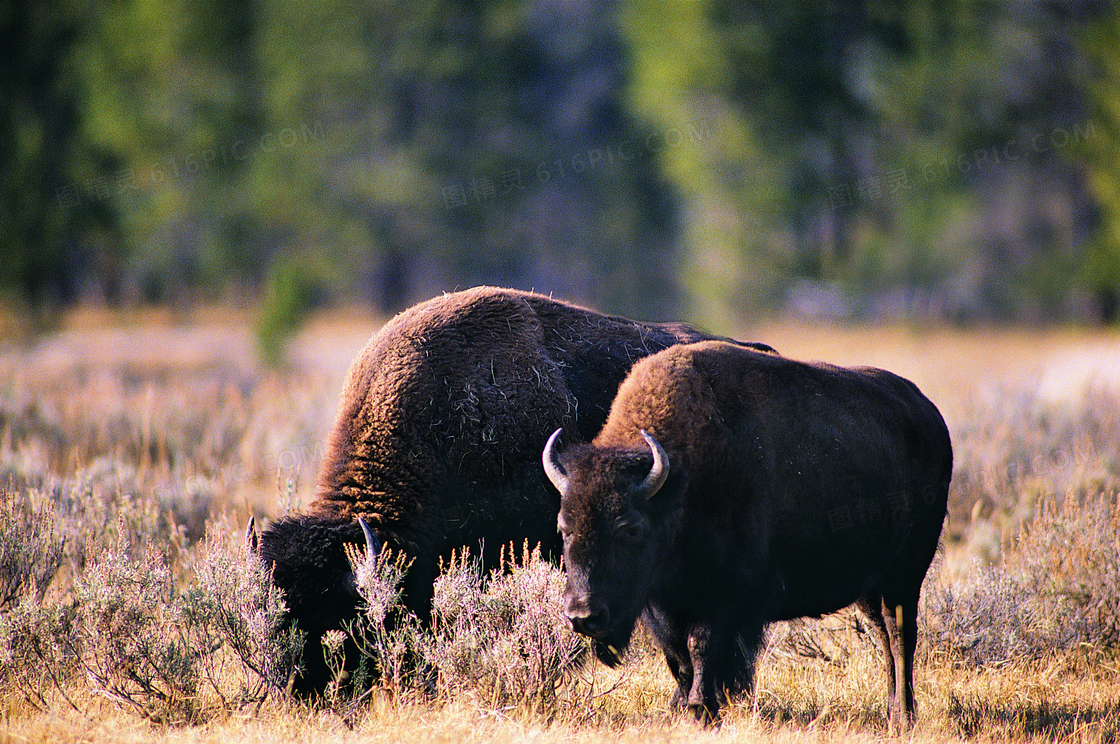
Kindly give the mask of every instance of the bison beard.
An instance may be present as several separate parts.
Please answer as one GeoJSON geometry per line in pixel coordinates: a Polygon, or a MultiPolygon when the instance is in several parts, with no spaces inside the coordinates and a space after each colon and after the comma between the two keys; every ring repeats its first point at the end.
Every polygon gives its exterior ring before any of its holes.
{"type": "Polygon", "coordinates": [[[558,522],[564,545],[566,613],[576,630],[593,638],[599,659],[615,665],[639,616],[660,645],[678,685],[676,699],[704,720],[715,719],[725,698],[750,691],[755,657],[767,622],[829,613],[854,603],[867,615],[880,641],[888,671],[890,725],[895,730],[909,727],[914,715],[912,675],[919,590],[939,541],[952,467],[950,436],[937,409],[908,381],[882,370],[803,363],[711,341],[673,347],[638,362],[620,387],[605,425],[592,442],[560,448],[558,428],[541,452],[544,470],[561,494],[558,522]]]}
{"type": "Polygon", "coordinates": [[[464,546],[479,552],[486,568],[496,567],[502,544],[541,543],[544,554],[558,555],[561,547],[554,528],[559,497],[539,468],[539,452],[550,432],[560,426],[590,439],[603,424],[616,390],[634,361],[675,344],[697,341],[709,336],[683,324],[646,324],[609,316],[532,293],[483,287],[434,298],[396,316],[375,335],[350,368],[319,476],[317,493],[305,514],[280,519],[261,535],[259,553],[286,594],[290,621],[306,633],[303,669],[296,682],[297,693],[321,692],[329,681],[319,642],[323,633],[358,617],[358,600],[343,545],[365,540],[357,519],[362,517],[385,547],[413,561],[402,586],[406,606],[424,621],[429,616],[432,588],[441,560],[464,546]]]}

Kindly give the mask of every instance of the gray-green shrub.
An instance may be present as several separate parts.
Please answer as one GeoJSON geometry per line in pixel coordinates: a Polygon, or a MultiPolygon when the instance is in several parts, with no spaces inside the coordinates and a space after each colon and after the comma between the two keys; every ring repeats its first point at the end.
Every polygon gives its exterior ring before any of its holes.
{"type": "Polygon", "coordinates": [[[183,723],[201,720],[215,710],[232,710],[263,703],[269,695],[286,691],[298,660],[299,639],[294,632],[278,633],[285,608],[280,593],[255,555],[224,532],[212,532],[185,569],[176,567],[152,544],[135,546],[119,536],[112,544],[94,551],[72,578],[68,590],[45,598],[25,595],[18,604],[0,613],[0,689],[17,693],[32,704],[45,709],[53,693],[72,701],[73,689],[82,687],[157,722],[183,723]]]}
{"type": "Polygon", "coordinates": [[[539,549],[525,545],[517,559],[511,545],[503,554],[502,568],[486,574],[479,561],[465,554],[454,557],[435,582],[431,626],[422,630],[413,618],[401,618],[398,588],[404,567],[398,562],[354,556],[359,589],[367,605],[362,632],[353,634],[365,654],[375,656],[374,665],[384,682],[447,697],[470,695],[488,708],[552,709],[575,682],[575,672],[585,656],[586,646],[562,618],[563,572],[541,557],[539,549]]]}
{"type": "Polygon", "coordinates": [[[0,611],[18,602],[24,597],[31,597],[39,601],[64,562],[64,540],[57,529],[53,513],[30,497],[27,492],[0,492],[0,611]]]}

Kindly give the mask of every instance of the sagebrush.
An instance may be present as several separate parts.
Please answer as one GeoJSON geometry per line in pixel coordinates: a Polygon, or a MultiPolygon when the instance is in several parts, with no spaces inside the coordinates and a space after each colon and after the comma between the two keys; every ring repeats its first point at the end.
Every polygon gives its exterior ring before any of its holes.
{"type": "Polygon", "coordinates": [[[562,616],[562,572],[541,557],[539,546],[523,545],[518,556],[512,545],[503,548],[500,568],[486,574],[480,560],[465,552],[452,557],[435,582],[431,624],[424,628],[412,617],[404,616],[398,589],[405,565],[388,557],[352,556],[366,610],[354,634],[362,654],[370,660],[382,684],[448,699],[466,695],[493,709],[523,708],[533,711],[545,711],[573,701],[578,679],[575,673],[585,658],[586,644],[572,631],[562,616]]]}
{"type": "Polygon", "coordinates": [[[47,707],[55,694],[73,703],[73,689],[83,688],[158,722],[187,723],[200,720],[217,710],[232,710],[262,703],[272,692],[284,692],[298,660],[295,650],[297,639],[277,632],[285,609],[280,594],[255,556],[215,535],[193,561],[195,580],[186,582],[179,568],[150,544],[135,546],[122,537],[90,558],[65,592],[39,602],[26,597],[14,610],[0,614],[0,661],[8,694],[17,693],[37,707],[47,707]]]}
{"type": "MultiPolygon", "coordinates": [[[[522,545],[496,573],[485,573],[469,554],[449,563],[439,581],[433,624],[423,628],[402,610],[397,589],[407,558],[387,555],[359,582],[368,607],[361,623],[323,640],[339,652],[337,684],[323,699],[300,703],[287,694],[299,642],[279,634],[284,601],[244,543],[243,527],[249,515],[278,516],[307,491],[333,411],[348,352],[332,377],[308,365],[274,373],[245,368],[220,357],[138,363],[78,357],[51,367],[23,350],[0,349],[0,701],[5,712],[0,727],[18,740],[55,740],[54,723],[70,714],[79,739],[94,721],[136,722],[145,732],[206,722],[195,733],[242,721],[287,721],[274,735],[318,741],[305,722],[316,721],[327,740],[411,737],[417,720],[440,719],[434,739],[456,740],[510,719],[525,722],[506,740],[603,740],[625,730],[630,740],[823,736],[826,730],[874,737],[882,720],[879,654],[856,611],[772,626],[761,660],[758,696],[731,710],[722,733],[682,728],[668,707],[673,687],[662,658],[639,636],[624,667],[612,671],[589,660],[560,612],[561,570],[522,545]],[[380,733],[389,710],[401,715],[396,733],[380,733]]],[[[957,457],[943,552],[924,587],[917,670],[921,702],[918,737],[1106,741],[1120,735],[1120,685],[1116,681],[1120,603],[1120,394],[1099,385],[1054,401],[1033,387],[1004,381],[983,390],[962,388],[951,428],[957,457]]],[[[337,334],[326,334],[315,354],[337,347],[337,334]]],[[[292,360],[311,358],[293,344],[292,360]]]]}

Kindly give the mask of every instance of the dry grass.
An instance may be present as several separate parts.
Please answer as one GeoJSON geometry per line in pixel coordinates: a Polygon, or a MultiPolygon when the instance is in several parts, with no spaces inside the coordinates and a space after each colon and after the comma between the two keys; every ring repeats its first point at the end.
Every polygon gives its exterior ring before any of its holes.
{"type": "MultiPolygon", "coordinates": [[[[555,618],[555,573],[529,556],[512,579],[485,580],[464,563],[444,578],[445,634],[414,638],[409,651],[428,663],[426,683],[384,677],[374,694],[305,705],[283,695],[283,665],[252,667],[260,659],[282,660],[282,649],[265,647],[271,601],[239,556],[237,531],[249,515],[278,516],[309,492],[345,368],[376,324],[357,315],[316,319],[292,349],[293,366],[286,373],[265,372],[253,361],[247,318],[204,313],[184,318],[130,317],[84,313],[33,344],[0,344],[0,594],[0,742],[476,742],[876,741],[887,738],[883,664],[854,612],[773,627],[762,655],[754,699],[730,705],[719,728],[704,730],[669,709],[670,681],[663,662],[644,637],[621,669],[579,664],[569,675],[551,675],[571,651],[555,618]],[[129,633],[92,634],[114,622],[128,624],[129,633]],[[75,646],[33,644],[47,638],[80,640],[75,646]]],[[[957,452],[948,539],[925,593],[916,681],[920,717],[912,741],[1113,741],[1120,737],[1120,543],[1115,539],[1120,522],[1120,347],[1115,336],[1080,330],[1038,332],[912,328],[863,329],[783,324],[743,330],[739,336],[768,342],[790,357],[883,366],[913,379],[943,409],[957,452]]]]}

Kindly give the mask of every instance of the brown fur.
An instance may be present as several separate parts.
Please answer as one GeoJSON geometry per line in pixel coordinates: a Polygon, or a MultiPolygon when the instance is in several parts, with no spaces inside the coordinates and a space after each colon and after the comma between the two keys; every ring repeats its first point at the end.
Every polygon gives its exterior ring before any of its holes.
{"type": "MultiPolygon", "coordinates": [[[[550,432],[560,426],[592,438],[605,419],[615,392],[634,361],[674,344],[706,338],[705,334],[682,324],[644,324],[609,316],[533,293],[481,287],[431,299],[394,317],[372,339],[352,365],[341,394],[338,414],[321,468],[317,494],[304,515],[283,520],[262,536],[261,556],[275,565],[275,582],[288,592],[292,618],[308,632],[314,667],[320,634],[356,614],[341,545],[363,540],[355,519],[361,515],[384,545],[414,560],[403,587],[409,608],[425,619],[440,560],[466,545],[492,567],[503,543],[541,542],[546,553],[559,554],[554,521],[560,498],[541,472],[539,454],[550,432]],[[307,540],[319,542],[315,548],[299,544],[307,540]]],[[[322,687],[320,669],[304,675],[309,688],[322,687]]]]}
{"type": "Polygon", "coordinates": [[[603,429],[591,444],[571,446],[552,460],[566,483],[558,521],[564,536],[567,613],[577,629],[595,638],[599,658],[615,664],[640,615],[660,643],[678,683],[678,700],[703,718],[716,716],[724,695],[750,691],[755,656],[766,622],[824,614],[854,603],[866,612],[881,641],[887,663],[892,727],[905,728],[913,718],[912,668],[919,589],[940,537],[952,467],[950,436],[939,413],[912,383],[883,370],[803,363],[723,343],[708,341],[673,347],[638,362],[621,386],[603,429]],[[668,457],[668,477],[655,493],[638,492],[654,461],[641,432],[650,433],[668,457]]]}

